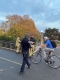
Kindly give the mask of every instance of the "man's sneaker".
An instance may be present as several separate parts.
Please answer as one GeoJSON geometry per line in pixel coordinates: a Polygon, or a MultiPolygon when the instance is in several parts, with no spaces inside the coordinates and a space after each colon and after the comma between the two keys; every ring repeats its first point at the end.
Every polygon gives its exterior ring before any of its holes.
{"type": "Polygon", "coordinates": [[[48,63],[48,60],[45,60],[46,63],[48,63]]]}
{"type": "Polygon", "coordinates": [[[50,61],[50,64],[53,65],[54,65],[55,61],[50,61]]]}
{"type": "Polygon", "coordinates": [[[28,69],[32,68],[30,67],[32,66],[28,66],[28,69]]]}
{"type": "Polygon", "coordinates": [[[25,72],[20,72],[19,75],[23,74],[25,72]]]}

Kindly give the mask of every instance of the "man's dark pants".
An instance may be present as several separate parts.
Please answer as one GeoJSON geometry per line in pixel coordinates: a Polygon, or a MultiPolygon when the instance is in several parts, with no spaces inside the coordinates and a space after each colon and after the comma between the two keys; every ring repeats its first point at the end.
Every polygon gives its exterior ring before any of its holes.
{"type": "Polygon", "coordinates": [[[28,56],[29,56],[28,52],[23,52],[23,61],[20,72],[24,72],[25,65],[26,63],[28,67],[30,67],[30,63],[28,61],[28,56]]]}

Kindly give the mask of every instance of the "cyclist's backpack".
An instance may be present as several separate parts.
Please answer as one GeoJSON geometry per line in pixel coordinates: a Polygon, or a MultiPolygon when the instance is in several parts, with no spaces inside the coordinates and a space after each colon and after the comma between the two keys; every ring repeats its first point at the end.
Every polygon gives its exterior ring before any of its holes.
{"type": "Polygon", "coordinates": [[[50,40],[51,43],[53,47],[54,48],[58,47],[57,46],[56,42],[54,40],[50,40]]]}

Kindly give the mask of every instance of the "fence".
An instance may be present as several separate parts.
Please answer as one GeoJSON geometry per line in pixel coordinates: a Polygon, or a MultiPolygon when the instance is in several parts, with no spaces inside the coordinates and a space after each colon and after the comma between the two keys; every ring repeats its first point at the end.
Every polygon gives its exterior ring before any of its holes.
{"type": "Polygon", "coordinates": [[[0,41],[0,47],[12,50],[15,50],[15,42],[11,41],[0,41]]]}
{"type": "MultiPolygon", "coordinates": [[[[14,50],[15,52],[16,47],[15,46],[15,42],[13,41],[0,41],[0,47],[3,48],[11,50],[14,50]]],[[[35,48],[40,45],[40,41],[39,43],[37,42],[36,41],[35,48]]]]}

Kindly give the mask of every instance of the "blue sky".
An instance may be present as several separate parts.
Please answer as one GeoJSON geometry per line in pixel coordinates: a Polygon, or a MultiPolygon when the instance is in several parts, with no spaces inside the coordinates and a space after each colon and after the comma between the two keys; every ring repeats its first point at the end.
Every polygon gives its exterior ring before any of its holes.
{"type": "Polygon", "coordinates": [[[56,28],[60,30],[60,0],[0,0],[0,22],[5,21],[6,20],[6,16],[9,15],[17,14],[22,16],[26,14],[28,15],[34,20],[36,27],[39,31],[44,30],[47,28],[56,28]]]}

